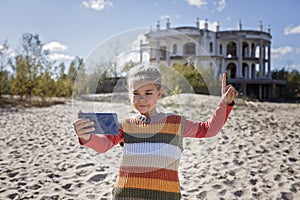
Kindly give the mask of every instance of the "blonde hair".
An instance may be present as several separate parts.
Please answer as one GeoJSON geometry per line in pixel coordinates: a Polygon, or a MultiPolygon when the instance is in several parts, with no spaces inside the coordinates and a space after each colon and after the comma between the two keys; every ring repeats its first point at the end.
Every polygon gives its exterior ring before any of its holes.
{"type": "Polygon", "coordinates": [[[140,64],[130,69],[128,73],[127,80],[128,85],[130,86],[132,82],[141,81],[149,81],[155,84],[158,90],[161,88],[161,76],[160,72],[158,68],[152,65],[144,64],[140,64]]]}

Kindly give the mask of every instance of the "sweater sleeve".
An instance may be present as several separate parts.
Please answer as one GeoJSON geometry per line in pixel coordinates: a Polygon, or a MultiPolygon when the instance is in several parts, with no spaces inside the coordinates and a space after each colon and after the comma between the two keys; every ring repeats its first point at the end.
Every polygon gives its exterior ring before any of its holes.
{"type": "Polygon", "coordinates": [[[184,137],[201,138],[207,138],[212,137],[218,134],[218,133],[222,128],[226,122],[229,115],[233,108],[234,102],[230,105],[228,105],[221,100],[218,105],[214,113],[209,120],[202,122],[190,120],[186,119],[184,126],[184,137]]]}
{"type": "Polygon", "coordinates": [[[100,153],[104,153],[120,142],[124,141],[123,137],[123,133],[122,129],[120,129],[120,133],[117,135],[101,135],[91,134],[91,136],[89,140],[85,140],[81,138],[78,138],[80,144],[90,148],[100,153]]]}

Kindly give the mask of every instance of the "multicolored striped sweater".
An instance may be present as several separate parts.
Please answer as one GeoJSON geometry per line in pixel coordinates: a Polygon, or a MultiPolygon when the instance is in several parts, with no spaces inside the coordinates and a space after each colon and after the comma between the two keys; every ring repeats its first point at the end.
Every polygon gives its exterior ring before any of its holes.
{"type": "Polygon", "coordinates": [[[186,119],[182,116],[171,114],[160,114],[150,121],[144,122],[138,118],[126,119],[120,123],[120,133],[118,136],[110,135],[99,136],[94,134],[89,141],[78,140],[83,144],[99,152],[105,152],[120,142],[124,142],[123,155],[117,180],[113,190],[113,199],[129,199],[134,200],[149,199],[178,200],[181,198],[179,177],[178,176],[178,170],[179,162],[182,151],[182,143],[183,137],[189,137],[200,138],[211,137],[217,134],[225,123],[232,108],[221,101],[218,106],[214,114],[208,121],[202,122],[198,122],[186,119]]]}
{"type": "Polygon", "coordinates": [[[180,199],[180,187],[178,175],[178,171],[179,159],[181,154],[182,144],[182,117],[180,116],[171,115],[171,116],[162,117],[156,121],[148,123],[141,122],[139,119],[130,119],[122,122],[122,128],[124,136],[124,146],[123,157],[120,168],[119,174],[113,193],[115,199],[131,198],[131,197],[147,199],[180,199]]]}

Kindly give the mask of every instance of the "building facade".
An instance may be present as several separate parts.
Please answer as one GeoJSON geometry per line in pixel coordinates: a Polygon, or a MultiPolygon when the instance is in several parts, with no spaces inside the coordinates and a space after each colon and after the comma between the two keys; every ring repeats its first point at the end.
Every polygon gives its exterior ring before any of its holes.
{"type": "Polygon", "coordinates": [[[205,21],[204,28],[200,28],[199,18],[194,26],[184,26],[171,28],[169,20],[167,21],[165,29],[161,29],[159,21],[155,30],[151,30],[145,35],[147,39],[147,43],[141,43],[141,54],[146,51],[150,54],[150,62],[159,65],[173,66],[176,63],[183,64],[188,64],[206,66],[210,67],[214,66],[216,76],[220,75],[222,72],[227,71],[228,83],[233,85],[239,90],[240,94],[261,100],[277,98],[280,90],[286,85],[285,81],[271,79],[271,41],[272,37],[270,32],[270,28],[265,32],[260,21],[258,30],[243,30],[241,21],[239,21],[237,30],[231,30],[221,31],[218,23],[215,31],[209,30],[207,20],[205,21]]]}

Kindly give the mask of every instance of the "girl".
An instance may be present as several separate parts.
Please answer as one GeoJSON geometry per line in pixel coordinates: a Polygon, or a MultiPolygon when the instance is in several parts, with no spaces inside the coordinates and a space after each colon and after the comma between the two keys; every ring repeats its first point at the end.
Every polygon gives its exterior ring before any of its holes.
{"type": "Polygon", "coordinates": [[[188,120],[183,116],[172,114],[158,112],[156,108],[157,102],[162,96],[161,74],[157,68],[149,65],[139,65],[130,70],[127,78],[130,100],[135,109],[140,113],[136,118],[129,118],[121,121],[119,126],[120,131],[119,135],[102,135],[88,134],[95,128],[86,128],[94,124],[87,119],[79,119],[73,123],[74,129],[79,139],[80,144],[93,149],[99,153],[103,153],[110,149],[118,143],[124,143],[122,160],[120,166],[117,180],[113,189],[113,199],[167,199],[178,200],[181,198],[180,185],[178,175],[178,167],[182,149],[182,141],[183,137],[204,138],[214,137],[221,129],[225,123],[229,114],[233,108],[236,91],[233,86],[226,86],[226,74],[223,74],[222,83],[222,97],[213,115],[209,120],[204,122],[188,120]]]}

